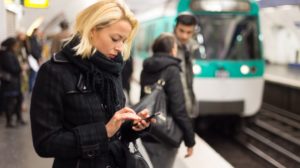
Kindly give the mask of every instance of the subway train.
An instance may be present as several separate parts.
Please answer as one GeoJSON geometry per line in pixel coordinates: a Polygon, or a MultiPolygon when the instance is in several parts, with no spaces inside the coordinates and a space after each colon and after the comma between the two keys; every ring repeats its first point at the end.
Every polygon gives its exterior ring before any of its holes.
{"type": "Polygon", "coordinates": [[[194,82],[193,87],[199,107],[200,116],[238,116],[238,118],[247,118],[253,116],[259,111],[262,101],[264,82],[263,76],[264,72],[264,62],[262,48],[262,38],[259,26],[259,6],[255,0],[180,0],[177,5],[177,14],[173,16],[165,16],[142,22],[135,43],[134,51],[137,59],[141,60],[149,56],[152,42],[161,32],[172,32],[175,25],[175,19],[177,15],[183,12],[190,12],[197,16],[199,23],[194,38],[198,42],[200,55],[194,59],[193,72],[194,70],[194,82]]]}

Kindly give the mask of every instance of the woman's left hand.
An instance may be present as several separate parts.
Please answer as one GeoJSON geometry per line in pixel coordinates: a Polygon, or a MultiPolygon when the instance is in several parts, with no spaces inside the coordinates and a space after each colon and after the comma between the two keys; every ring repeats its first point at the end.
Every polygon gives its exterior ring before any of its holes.
{"type": "Polygon", "coordinates": [[[149,127],[149,126],[151,122],[155,122],[156,120],[153,118],[148,122],[144,120],[145,118],[149,117],[149,111],[146,109],[142,110],[142,111],[138,113],[138,117],[139,115],[142,119],[143,120],[135,121],[133,123],[134,126],[131,128],[136,131],[141,131],[148,127],[149,127]]]}

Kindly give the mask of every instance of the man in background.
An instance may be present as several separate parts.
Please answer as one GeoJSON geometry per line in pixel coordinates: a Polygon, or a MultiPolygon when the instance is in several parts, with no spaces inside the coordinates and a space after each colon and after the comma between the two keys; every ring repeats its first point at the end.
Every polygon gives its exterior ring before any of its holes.
{"type": "Polygon", "coordinates": [[[50,36],[50,39],[52,39],[51,50],[50,49],[51,55],[51,56],[56,53],[61,49],[63,41],[67,38],[71,36],[71,34],[69,30],[69,24],[68,22],[64,20],[65,21],[61,21],[59,25],[61,29],[61,32],[58,33],[52,36],[50,36]]]}
{"type": "Polygon", "coordinates": [[[195,96],[193,90],[193,59],[198,55],[200,55],[199,50],[199,46],[196,41],[192,38],[195,32],[197,24],[197,20],[196,17],[190,14],[180,14],[176,19],[176,25],[174,29],[174,33],[177,40],[178,49],[177,56],[181,61],[181,67],[182,71],[181,75],[181,79],[184,91],[186,110],[190,118],[196,118],[199,114],[198,104],[195,98],[195,96]]]}

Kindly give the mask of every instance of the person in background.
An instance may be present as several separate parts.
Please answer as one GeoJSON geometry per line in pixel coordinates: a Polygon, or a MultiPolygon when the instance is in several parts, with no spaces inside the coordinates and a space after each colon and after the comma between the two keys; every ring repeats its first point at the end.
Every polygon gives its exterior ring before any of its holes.
{"type": "Polygon", "coordinates": [[[22,69],[19,63],[17,56],[18,49],[19,45],[18,41],[14,38],[13,37],[9,37],[1,43],[1,45],[4,49],[4,51],[1,56],[0,60],[0,66],[1,71],[7,74],[7,78],[3,79],[1,84],[2,84],[1,88],[3,96],[3,105],[6,116],[6,126],[7,128],[11,128],[15,127],[15,126],[12,121],[13,114],[16,114],[17,118],[17,122],[16,123],[21,125],[25,125],[26,123],[23,119],[21,111],[21,107],[23,99],[21,91],[21,77],[22,69]]]}
{"type": "Polygon", "coordinates": [[[100,0],[85,9],[77,16],[74,29],[75,33],[63,48],[48,61],[41,66],[32,94],[31,107],[30,112],[33,143],[36,151],[41,157],[54,157],[53,168],[109,168],[125,168],[127,161],[121,151],[128,150],[116,144],[133,141],[149,126],[150,122],[141,120],[149,116],[148,111],[144,110],[138,113],[127,107],[124,107],[125,101],[121,80],[121,73],[124,62],[123,59],[129,59],[131,45],[136,33],[138,25],[138,21],[126,5],[121,0],[100,0]]]}
{"type": "Polygon", "coordinates": [[[193,60],[197,54],[200,55],[199,51],[199,47],[195,40],[192,38],[195,32],[196,27],[197,25],[197,21],[196,17],[190,14],[180,14],[176,19],[176,25],[174,29],[174,34],[177,40],[178,50],[177,57],[182,61],[181,64],[182,73],[181,74],[181,79],[183,87],[185,100],[186,110],[190,118],[196,118],[198,114],[198,105],[196,100],[195,97],[193,89],[193,60]]]}
{"type": "MultiPolygon", "coordinates": [[[[29,38],[28,36],[27,47],[29,54],[30,55],[34,58],[37,63],[38,64],[40,65],[42,61],[42,49],[41,34],[40,30],[37,28],[36,27],[33,31],[31,36],[29,38]]],[[[33,88],[35,81],[37,73],[37,70],[30,65],[30,61],[29,64],[30,69],[29,76],[29,91],[31,92],[33,88]]]]}
{"type": "MultiPolygon", "coordinates": [[[[153,46],[152,45],[153,56],[145,60],[143,64],[143,68],[140,79],[141,85],[141,99],[145,94],[144,90],[143,88],[148,85],[152,85],[162,78],[165,80],[164,90],[166,94],[167,102],[167,113],[171,115],[182,131],[184,135],[184,141],[187,148],[187,152],[186,157],[192,156],[193,151],[193,147],[195,144],[195,139],[191,121],[187,114],[184,101],[183,89],[180,77],[180,59],[176,58],[177,52],[177,47],[176,40],[173,34],[163,33],[155,40],[153,46]]],[[[150,136],[141,137],[143,144],[149,156],[151,161],[154,168],[172,168],[178,151],[178,148],[159,142],[150,136]]]]}
{"type": "Polygon", "coordinates": [[[51,56],[52,56],[56,53],[61,50],[64,39],[65,40],[71,36],[71,33],[69,29],[69,24],[66,20],[62,20],[64,21],[61,21],[59,25],[61,29],[61,32],[58,33],[52,36],[48,37],[49,38],[52,40],[50,52],[51,52],[51,56]]]}
{"type": "Polygon", "coordinates": [[[131,54],[130,58],[126,61],[122,71],[122,85],[127,97],[127,104],[130,105],[131,105],[130,90],[131,86],[130,88],[130,85],[132,77],[133,69],[133,59],[132,55],[134,54],[131,54]]]}
{"type": "MultiPolygon", "coordinates": [[[[29,69],[28,60],[28,51],[26,45],[27,41],[27,37],[25,33],[20,31],[17,34],[16,38],[18,42],[19,45],[17,54],[20,65],[22,67],[21,82],[21,89],[22,97],[24,98],[27,94],[29,90],[28,73],[29,69]]],[[[22,110],[20,111],[24,112],[28,110],[28,104],[25,102],[27,101],[21,101],[23,102],[21,106],[22,106],[22,110]]],[[[19,103],[21,103],[20,101],[19,103]]]]}

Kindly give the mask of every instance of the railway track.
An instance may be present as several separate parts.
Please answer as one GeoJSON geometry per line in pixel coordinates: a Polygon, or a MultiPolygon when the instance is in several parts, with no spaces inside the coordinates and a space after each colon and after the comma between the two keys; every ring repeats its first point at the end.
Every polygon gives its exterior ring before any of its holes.
{"type": "Polygon", "coordinates": [[[264,105],[259,114],[258,114],[253,122],[241,128],[241,132],[238,134],[237,138],[240,143],[248,149],[267,162],[274,167],[285,168],[293,168],[300,167],[300,116],[294,113],[291,113],[277,108],[270,105],[264,105]]]}

